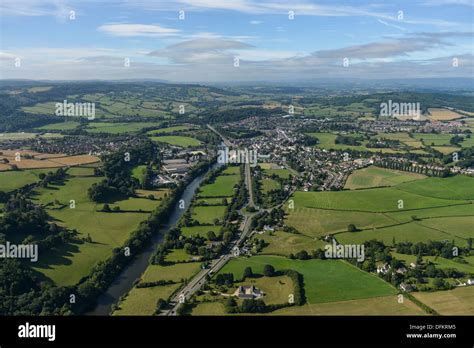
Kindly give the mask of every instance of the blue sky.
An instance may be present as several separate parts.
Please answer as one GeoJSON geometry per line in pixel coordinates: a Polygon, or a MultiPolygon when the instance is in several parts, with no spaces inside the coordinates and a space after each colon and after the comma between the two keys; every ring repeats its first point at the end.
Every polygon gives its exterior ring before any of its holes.
{"type": "Polygon", "coordinates": [[[0,78],[65,79],[99,79],[154,78],[172,81],[205,82],[266,80],[278,81],[332,77],[343,78],[467,77],[473,75],[473,43],[474,2],[470,0],[345,1],[213,0],[111,0],[107,1],[29,0],[1,0],[0,5],[1,34],[0,51],[0,78]]]}

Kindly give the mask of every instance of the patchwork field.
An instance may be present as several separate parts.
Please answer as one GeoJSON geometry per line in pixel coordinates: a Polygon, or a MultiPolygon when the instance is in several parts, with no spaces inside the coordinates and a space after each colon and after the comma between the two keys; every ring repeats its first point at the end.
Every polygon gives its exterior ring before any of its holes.
{"type": "Polygon", "coordinates": [[[255,238],[264,240],[268,245],[264,247],[260,254],[268,254],[288,256],[292,253],[295,254],[301,250],[305,250],[309,252],[318,248],[324,248],[324,243],[322,241],[300,234],[289,233],[282,231],[274,231],[271,236],[267,231],[261,235],[255,235],[255,238]]]}
{"type": "Polygon", "coordinates": [[[429,118],[430,120],[441,121],[447,121],[457,119],[462,117],[464,116],[448,109],[440,108],[429,108],[428,111],[430,115],[429,118]]]}
{"type": "Polygon", "coordinates": [[[11,170],[14,164],[19,169],[31,169],[52,168],[56,168],[70,166],[78,166],[88,164],[96,163],[100,161],[99,157],[88,155],[81,155],[69,156],[62,154],[47,154],[26,150],[2,150],[0,153],[0,160],[6,160],[10,163],[4,164],[4,170],[11,170]]]}
{"type": "Polygon", "coordinates": [[[472,227],[474,223],[474,178],[463,176],[457,176],[446,178],[433,178],[419,179],[382,188],[372,188],[360,190],[331,192],[296,192],[291,198],[294,202],[294,209],[290,209],[286,206],[286,223],[305,235],[312,237],[318,237],[335,232],[337,240],[342,243],[360,243],[372,239],[378,239],[391,246],[394,240],[398,242],[404,241],[419,242],[431,240],[454,240],[458,245],[465,246],[467,238],[474,237],[472,227]],[[349,224],[354,224],[358,230],[357,232],[347,232],[349,224]],[[399,200],[403,202],[403,207],[398,209],[399,200]]]}
{"type": "Polygon", "coordinates": [[[159,127],[161,123],[159,122],[146,122],[114,123],[98,122],[88,123],[87,131],[90,133],[106,133],[113,134],[132,133],[141,131],[142,129],[154,127],[159,127]]]}
{"type": "Polygon", "coordinates": [[[442,315],[474,315],[474,286],[468,286],[446,291],[430,292],[422,292],[412,293],[419,300],[435,310],[442,315]]]}
{"type": "Polygon", "coordinates": [[[391,186],[405,182],[426,178],[426,176],[420,174],[394,170],[393,170],[371,166],[356,171],[351,174],[347,180],[344,188],[349,189],[353,189],[368,188],[382,186],[391,186]]]}
{"type": "Polygon", "coordinates": [[[338,315],[371,316],[388,315],[392,316],[415,315],[426,315],[426,313],[410,300],[405,298],[404,303],[399,303],[397,295],[381,297],[362,299],[326,303],[307,304],[300,306],[288,307],[274,311],[271,315],[338,315]]]}
{"type": "Polygon", "coordinates": [[[134,287],[119,304],[120,309],[113,312],[113,316],[150,316],[155,313],[158,299],[167,299],[182,285],[178,283],[169,285],[141,288],[134,287]]]}
{"type": "Polygon", "coordinates": [[[214,224],[215,219],[222,221],[224,217],[226,208],[225,206],[197,206],[192,208],[192,215],[193,219],[197,220],[199,223],[204,225],[209,224],[214,224]]]}
{"type": "Polygon", "coordinates": [[[248,258],[238,258],[231,260],[219,273],[234,273],[234,279],[242,279],[243,271],[246,267],[251,267],[254,273],[258,273],[262,274],[264,265],[269,264],[274,266],[276,270],[292,269],[302,274],[304,278],[305,295],[309,304],[350,300],[374,297],[380,297],[397,294],[397,290],[374,275],[364,272],[349,264],[339,260],[321,260],[313,259],[304,261],[298,260],[291,260],[287,258],[276,256],[255,256],[248,258]]]}
{"type": "Polygon", "coordinates": [[[151,140],[181,147],[195,147],[201,145],[200,141],[194,138],[185,136],[152,136],[151,140]]]}
{"type": "MultiPolygon", "coordinates": [[[[103,206],[90,201],[87,195],[87,188],[103,179],[96,177],[81,177],[77,176],[66,180],[64,184],[58,185],[50,184],[48,188],[37,189],[31,198],[35,203],[48,204],[47,211],[59,225],[64,225],[71,229],[76,229],[79,233],[78,240],[43,256],[35,267],[36,270],[52,280],[58,285],[73,285],[90,272],[91,268],[98,262],[107,258],[111,255],[112,249],[121,246],[130,235],[138,226],[140,222],[148,217],[147,213],[131,212],[107,213],[99,211],[103,206]],[[75,200],[75,209],[70,209],[70,200],[75,200]],[[89,236],[93,242],[86,242],[80,239],[89,236]]],[[[130,198],[126,200],[115,200],[110,206],[118,206],[135,210],[141,209],[145,211],[158,206],[161,202],[138,198],[130,198]]]]}
{"type": "Polygon", "coordinates": [[[27,185],[40,181],[39,174],[43,173],[45,174],[51,170],[45,169],[34,169],[32,170],[12,171],[0,172],[0,191],[9,192],[27,185]]]}
{"type": "Polygon", "coordinates": [[[235,194],[234,186],[237,185],[240,179],[240,174],[233,174],[231,175],[219,175],[213,183],[202,186],[199,190],[198,197],[229,197],[235,194]]]}

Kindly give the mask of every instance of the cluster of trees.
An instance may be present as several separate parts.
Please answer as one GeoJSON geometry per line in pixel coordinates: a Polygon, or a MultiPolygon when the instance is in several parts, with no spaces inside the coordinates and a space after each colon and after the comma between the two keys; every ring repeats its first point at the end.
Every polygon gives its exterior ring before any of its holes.
{"type": "Polygon", "coordinates": [[[441,256],[447,259],[451,259],[455,258],[464,254],[468,256],[471,248],[472,248],[472,244],[473,238],[468,238],[468,248],[456,247],[453,241],[449,242],[433,241],[413,243],[411,242],[404,242],[396,243],[394,246],[397,253],[400,253],[412,255],[417,255],[419,254],[428,256],[441,256]]]}
{"type": "MultiPolygon", "coordinates": [[[[468,147],[470,148],[465,148],[457,150],[459,160],[454,164],[462,168],[470,168],[474,167],[474,147],[468,147]]],[[[443,160],[443,163],[448,164],[454,163],[454,159],[452,154],[448,155],[445,155],[442,160],[443,160]]]]}
{"type": "Polygon", "coordinates": [[[284,211],[280,208],[274,208],[270,212],[266,211],[261,212],[256,215],[252,221],[251,228],[259,231],[263,230],[265,225],[273,226],[278,225],[283,221],[284,215],[284,211]]]}
{"type": "Polygon", "coordinates": [[[340,144],[353,146],[357,146],[361,145],[360,139],[359,139],[355,137],[343,135],[338,135],[335,140],[335,144],[340,144]]]}
{"type": "Polygon", "coordinates": [[[447,177],[451,175],[449,169],[447,168],[439,170],[437,169],[428,168],[428,166],[419,165],[414,167],[411,162],[405,161],[381,160],[383,161],[378,161],[374,164],[379,167],[392,169],[423,174],[428,176],[443,177],[447,177]]]}
{"type": "MultiPolygon", "coordinates": [[[[140,187],[140,182],[136,178],[132,177],[131,172],[132,168],[140,164],[145,163],[155,164],[158,160],[156,146],[150,141],[145,141],[136,146],[129,149],[122,149],[103,158],[103,169],[106,179],[97,184],[93,184],[88,190],[89,197],[92,201],[99,202],[103,202],[108,198],[116,194],[121,194],[127,196],[133,196],[135,189],[140,187]]],[[[149,181],[146,184],[148,188],[149,181]]]]}

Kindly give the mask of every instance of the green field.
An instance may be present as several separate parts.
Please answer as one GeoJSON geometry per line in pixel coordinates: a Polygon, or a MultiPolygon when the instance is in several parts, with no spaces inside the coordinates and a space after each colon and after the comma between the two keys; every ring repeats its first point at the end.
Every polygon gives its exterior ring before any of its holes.
{"type": "Polygon", "coordinates": [[[360,243],[372,239],[378,239],[389,245],[395,241],[425,242],[429,240],[454,240],[458,245],[465,246],[467,238],[474,237],[472,227],[474,223],[474,204],[472,204],[474,178],[463,176],[457,176],[446,178],[429,178],[406,182],[386,188],[374,188],[359,190],[331,192],[296,192],[291,199],[295,203],[292,210],[285,203],[287,215],[285,222],[307,236],[318,237],[335,232],[337,240],[342,243],[360,243]],[[349,224],[355,224],[359,232],[346,232],[349,224]],[[397,209],[398,200],[403,200],[403,209],[397,209]]]}
{"type": "Polygon", "coordinates": [[[197,206],[192,208],[192,218],[196,220],[201,224],[214,224],[214,219],[219,219],[222,223],[225,214],[226,206],[197,206]]]}
{"type": "MultiPolygon", "coordinates": [[[[413,189],[406,186],[407,190],[402,190],[401,185],[393,188],[376,188],[363,190],[331,192],[327,191],[321,192],[296,192],[293,197],[295,208],[299,207],[340,210],[355,211],[380,212],[387,212],[401,210],[413,210],[441,206],[446,206],[456,204],[456,201],[440,198],[434,198],[418,194],[412,193],[413,189]],[[403,201],[403,208],[398,208],[400,199],[403,201]]],[[[439,193],[447,197],[449,192],[439,193]]],[[[457,203],[467,203],[464,199],[457,203]]],[[[409,184],[416,185],[419,181],[409,184]]],[[[465,192],[462,196],[469,196],[465,192]]]]}
{"type": "Polygon", "coordinates": [[[0,191],[9,192],[22,187],[26,185],[40,181],[39,176],[40,172],[45,174],[51,171],[55,171],[55,169],[31,169],[33,170],[12,171],[8,171],[0,172],[0,191]]]}
{"type": "Polygon", "coordinates": [[[190,260],[191,256],[190,255],[186,253],[184,249],[173,249],[166,255],[165,260],[167,262],[180,262],[190,260]]]}
{"type": "Polygon", "coordinates": [[[62,122],[51,124],[50,124],[37,128],[39,130],[50,130],[61,131],[72,130],[76,128],[80,125],[80,123],[75,121],[65,121],[67,122],[62,122]]]}
{"type": "Polygon", "coordinates": [[[336,239],[343,244],[358,244],[372,239],[376,239],[382,241],[387,245],[392,245],[394,238],[396,242],[410,241],[414,243],[421,242],[426,242],[430,240],[437,241],[449,240],[450,241],[454,240],[456,244],[465,247],[467,244],[465,240],[450,233],[426,227],[417,222],[413,222],[406,224],[398,225],[390,227],[383,227],[374,229],[355,232],[345,232],[336,235],[336,239]]]}
{"type": "Polygon", "coordinates": [[[221,226],[192,226],[190,227],[182,227],[181,230],[182,235],[187,236],[198,235],[203,237],[207,237],[207,232],[212,231],[217,235],[219,231],[220,227],[221,226]]]}
{"type": "Polygon", "coordinates": [[[185,136],[153,136],[155,137],[151,137],[151,140],[181,147],[195,147],[201,145],[200,141],[194,138],[185,136]]]}
{"type": "Polygon", "coordinates": [[[184,280],[189,279],[194,275],[198,273],[201,268],[201,263],[197,262],[191,262],[189,263],[183,263],[175,264],[167,266],[155,265],[149,265],[146,270],[142,277],[142,282],[153,282],[161,280],[169,280],[177,282],[180,282],[184,280]]]}
{"type": "Polygon", "coordinates": [[[282,231],[274,231],[271,236],[267,231],[261,235],[255,235],[255,238],[264,240],[268,245],[264,247],[260,254],[268,254],[288,256],[292,253],[295,254],[301,250],[305,250],[309,252],[318,248],[324,248],[324,243],[322,241],[300,234],[289,233],[282,231]]]}
{"type": "Polygon", "coordinates": [[[125,123],[123,122],[117,123],[97,122],[93,122],[88,124],[87,131],[90,133],[105,133],[112,134],[133,133],[141,131],[143,129],[153,127],[159,127],[160,122],[135,122],[125,123]]]}
{"type": "Polygon", "coordinates": [[[229,197],[235,194],[234,186],[237,185],[240,179],[240,175],[219,175],[213,183],[204,185],[205,186],[200,187],[198,197],[229,197]]]}
{"type": "Polygon", "coordinates": [[[272,312],[272,315],[325,315],[358,316],[381,316],[426,315],[426,313],[415,304],[405,297],[403,303],[398,303],[398,296],[386,296],[384,297],[379,297],[353,300],[324,303],[306,304],[302,306],[296,306],[280,309],[272,312]]]}
{"type": "Polygon", "coordinates": [[[182,284],[172,284],[170,285],[141,288],[134,287],[127,295],[125,299],[120,302],[119,306],[119,310],[114,311],[113,316],[119,316],[135,315],[140,316],[152,316],[155,312],[158,299],[168,299],[176,289],[177,290],[182,284]]]}
{"type": "Polygon", "coordinates": [[[163,128],[147,132],[147,134],[151,135],[166,134],[167,134],[180,131],[185,131],[190,129],[190,127],[188,126],[173,126],[171,127],[163,128]]]}
{"type": "Polygon", "coordinates": [[[0,133],[0,142],[10,140],[19,140],[32,139],[36,137],[47,139],[54,138],[60,138],[63,136],[62,135],[55,133],[41,133],[43,134],[37,133],[15,132],[17,133],[0,133]]]}
{"type": "Polygon", "coordinates": [[[249,258],[242,258],[232,259],[228,264],[224,266],[220,273],[234,273],[234,279],[241,279],[243,274],[244,267],[251,267],[254,273],[262,273],[264,265],[269,264],[273,265],[276,270],[292,269],[302,274],[304,278],[305,293],[308,304],[360,299],[365,298],[386,296],[396,294],[397,290],[376,276],[362,271],[351,265],[339,260],[321,260],[313,259],[304,261],[298,260],[291,260],[287,258],[276,256],[254,256],[249,258]]]}
{"type": "MultiPolygon", "coordinates": [[[[145,213],[107,213],[96,211],[102,208],[102,204],[97,204],[90,201],[87,195],[87,188],[103,179],[96,177],[74,177],[66,180],[65,184],[57,185],[51,185],[47,188],[37,189],[32,198],[35,203],[49,204],[47,211],[55,220],[59,224],[78,231],[80,237],[90,236],[93,242],[86,242],[78,240],[44,255],[36,265],[35,269],[52,280],[58,285],[74,285],[83,277],[88,274],[96,263],[104,260],[110,256],[113,248],[120,247],[128,238],[133,231],[138,227],[139,223],[149,216],[145,213]],[[75,209],[69,208],[70,200],[75,200],[75,209]],[[56,199],[60,204],[53,204],[56,199]]],[[[115,201],[110,206],[121,206],[121,208],[128,208],[150,210],[152,206],[157,206],[159,202],[146,199],[134,198],[115,201]]]]}
{"type": "MultiPolygon", "coordinates": [[[[474,256],[463,257],[465,263],[458,262],[454,260],[446,259],[442,257],[430,256],[423,256],[423,261],[426,263],[430,262],[434,264],[437,268],[444,269],[451,268],[456,269],[461,272],[474,275],[474,256]]],[[[410,255],[393,252],[390,254],[396,259],[404,261],[406,265],[416,262],[417,255],[410,255]]]]}
{"type": "Polygon", "coordinates": [[[351,174],[347,180],[344,188],[349,189],[353,189],[368,188],[382,186],[391,186],[405,182],[426,178],[426,176],[420,174],[401,171],[393,170],[371,166],[356,171],[351,174]]]}
{"type": "Polygon", "coordinates": [[[264,178],[261,182],[261,190],[263,194],[266,194],[271,191],[276,190],[280,188],[280,184],[276,181],[272,179],[264,178]]]}

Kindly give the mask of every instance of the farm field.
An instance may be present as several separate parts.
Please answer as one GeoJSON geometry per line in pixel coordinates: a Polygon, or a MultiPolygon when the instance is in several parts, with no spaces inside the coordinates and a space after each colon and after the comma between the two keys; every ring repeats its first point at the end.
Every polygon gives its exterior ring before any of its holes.
{"type": "Polygon", "coordinates": [[[86,130],[90,133],[106,133],[113,134],[132,133],[141,131],[143,129],[153,127],[159,127],[162,122],[136,122],[124,123],[122,122],[118,123],[96,122],[92,122],[94,123],[89,123],[86,130]]]}
{"type": "Polygon", "coordinates": [[[267,305],[272,304],[282,304],[288,302],[289,295],[294,293],[294,287],[293,282],[290,277],[286,276],[274,276],[276,277],[271,277],[249,278],[242,282],[233,283],[234,285],[230,290],[229,294],[232,294],[238,286],[249,286],[253,285],[263,291],[264,295],[262,298],[267,305]]]}
{"type": "Polygon", "coordinates": [[[382,186],[392,186],[401,183],[426,178],[426,176],[420,174],[382,168],[372,166],[357,170],[350,175],[344,187],[348,189],[353,189],[368,188],[382,186]]]}
{"type": "Polygon", "coordinates": [[[182,285],[178,283],[169,285],[140,288],[134,287],[119,304],[119,309],[113,312],[113,316],[131,316],[135,315],[140,316],[150,316],[155,313],[158,299],[167,299],[182,285]]]}
{"type": "Polygon", "coordinates": [[[447,291],[427,292],[417,292],[413,294],[416,298],[442,315],[474,315],[474,286],[469,286],[467,287],[462,287],[447,291]]]}
{"type": "MultiPolygon", "coordinates": [[[[412,188],[408,186],[405,187],[397,186],[393,188],[374,188],[362,190],[331,192],[327,191],[321,192],[296,192],[292,197],[295,207],[300,207],[339,210],[354,211],[379,212],[384,212],[399,211],[399,200],[403,200],[403,210],[412,210],[442,206],[454,205],[456,201],[428,196],[412,193],[413,190],[420,188],[420,191],[430,192],[431,188],[426,188],[422,186],[412,188]]],[[[448,192],[439,191],[433,187],[433,191],[437,191],[440,195],[447,196],[448,192]]],[[[466,200],[462,200],[457,203],[466,203],[466,200]]],[[[468,196],[464,193],[463,196],[468,196]]]]}
{"type": "Polygon", "coordinates": [[[37,128],[39,130],[61,131],[72,130],[76,128],[80,125],[80,123],[75,121],[65,121],[67,122],[62,122],[51,124],[50,124],[37,128]]]}
{"type": "Polygon", "coordinates": [[[196,316],[219,316],[226,315],[225,309],[224,305],[220,302],[215,301],[217,302],[206,302],[200,303],[195,307],[192,310],[192,311],[191,315],[196,316]]]}
{"type": "MultiPolygon", "coordinates": [[[[430,262],[435,264],[436,268],[444,269],[451,268],[457,269],[458,271],[463,272],[474,275],[474,256],[462,257],[467,263],[456,262],[456,261],[434,256],[423,256],[423,261],[426,263],[430,262]]],[[[410,255],[393,252],[390,254],[397,259],[405,261],[405,264],[409,264],[412,262],[416,262],[417,255],[410,255]]]]}
{"type": "Polygon", "coordinates": [[[372,239],[382,240],[387,246],[400,241],[423,242],[429,240],[454,240],[458,245],[465,246],[469,237],[474,237],[472,229],[474,222],[474,205],[472,204],[474,179],[466,176],[457,176],[446,178],[426,178],[397,184],[389,188],[372,188],[360,190],[332,192],[297,192],[293,195],[294,209],[286,209],[285,222],[307,236],[319,237],[336,232],[336,239],[341,243],[360,243],[372,239]],[[403,209],[393,209],[392,203],[403,199],[403,209]],[[346,232],[348,224],[354,224],[358,230],[357,232],[346,232]]]}
{"type": "Polygon", "coordinates": [[[146,270],[142,277],[142,282],[152,282],[162,280],[169,280],[177,282],[188,279],[198,272],[201,268],[201,262],[191,262],[189,263],[180,263],[167,266],[155,265],[149,265],[146,270]]]}
{"type": "Polygon", "coordinates": [[[269,192],[273,190],[276,190],[280,188],[280,184],[276,181],[272,179],[265,178],[260,182],[262,183],[261,190],[263,194],[267,194],[269,192]]]}
{"type": "Polygon", "coordinates": [[[264,265],[269,264],[274,266],[276,270],[292,269],[302,274],[304,278],[305,289],[305,293],[308,303],[322,303],[392,295],[396,294],[397,290],[374,275],[364,272],[349,264],[339,260],[322,260],[314,259],[302,261],[300,260],[291,260],[287,258],[276,256],[255,256],[248,258],[236,258],[227,263],[219,273],[234,273],[234,279],[242,279],[243,271],[246,267],[251,267],[254,273],[262,274],[264,265]]]}
{"type": "Polygon", "coordinates": [[[161,142],[181,147],[195,147],[201,145],[200,141],[194,138],[185,136],[154,136],[150,139],[157,142],[161,142]]]}
{"type": "Polygon", "coordinates": [[[50,138],[60,138],[63,136],[62,135],[55,133],[29,133],[22,132],[18,133],[0,133],[0,143],[1,141],[14,140],[19,140],[32,139],[36,137],[41,138],[47,139],[50,138]]]}
{"type": "MultiPolygon", "coordinates": [[[[140,222],[149,216],[144,213],[108,213],[97,211],[102,208],[102,204],[97,204],[90,201],[87,195],[87,188],[103,179],[98,177],[74,177],[66,180],[65,184],[59,185],[50,184],[48,188],[37,189],[31,198],[35,203],[49,204],[47,211],[56,221],[60,225],[64,225],[71,229],[76,229],[79,233],[79,238],[90,236],[93,242],[86,242],[79,239],[69,244],[43,256],[35,267],[36,270],[52,280],[58,285],[74,285],[84,276],[88,274],[93,266],[98,262],[104,260],[111,255],[112,249],[121,246],[130,235],[138,226],[140,222]],[[71,198],[75,201],[75,208],[71,210],[69,206],[71,198]],[[54,204],[56,200],[61,204],[54,204]]],[[[135,199],[135,205],[144,209],[148,208],[140,204],[146,199],[135,199]]],[[[121,201],[115,201],[114,204],[121,206],[125,204],[121,201]]],[[[158,201],[150,201],[157,205],[158,201]]]]}
{"type": "Polygon", "coordinates": [[[392,316],[415,315],[426,315],[426,313],[407,298],[403,303],[399,303],[397,295],[381,297],[362,299],[324,303],[306,304],[302,306],[296,306],[279,309],[273,312],[272,315],[338,315],[371,316],[388,315],[392,316]]]}
{"type": "Polygon", "coordinates": [[[6,159],[10,162],[4,165],[3,170],[11,170],[13,164],[19,169],[31,169],[52,168],[56,168],[70,166],[76,166],[95,163],[100,161],[99,157],[88,155],[83,155],[67,156],[63,154],[47,154],[26,150],[2,150],[0,153],[0,159],[6,159]],[[20,154],[20,160],[16,161],[17,154],[20,154]],[[27,158],[28,155],[32,158],[27,158]]]}
{"type": "Polygon", "coordinates": [[[429,118],[430,120],[441,121],[445,121],[452,120],[463,117],[464,116],[448,109],[440,108],[429,108],[428,111],[430,115],[429,118]]]}
{"type": "Polygon", "coordinates": [[[190,255],[186,253],[184,249],[173,249],[166,255],[165,260],[167,262],[179,262],[186,261],[191,259],[191,257],[190,255]]]}
{"type": "Polygon", "coordinates": [[[46,169],[31,169],[33,170],[12,171],[0,172],[0,191],[9,192],[27,185],[33,183],[40,181],[39,176],[40,172],[41,173],[47,174],[50,170],[46,169]]]}
{"type": "Polygon", "coordinates": [[[179,125],[181,126],[174,126],[165,128],[161,128],[156,130],[153,130],[146,133],[150,135],[167,134],[180,131],[185,131],[191,129],[191,127],[187,126],[179,125]]]}
{"type": "Polygon", "coordinates": [[[210,226],[204,225],[206,226],[199,226],[181,227],[181,231],[182,235],[187,236],[198,235],[204,237],[206,237],[208,232],[212,231],[217,235],[220,229],[220,226],[210,226]]]}
{"type": "Polygon", "coordinates": [[[301,250],[305,250],[309,252],[318,248],[324,248],[325,243],[319,240],[300,234],[289,233],[282,231],[274,231],[271,236],[267,231],[263,234],[254,236],[255,239],[263,239],[268,245],[264,247],[259,254],[265,255],[268,254],[288,256],[292,253],[295,254],[301,250]]]}
{"type": "Polygon", "coordinates": [[[234,186],[237,185],[240,179],[240,175],[236,174],[232,175],[219,175],[213,183],[202,186],[199,190],[198,197],[202,198],[203,197],[207,198],[212,197],[229,197],[235,194],[234,186]]]}
{"type": "Polygon", "coordinates": [[[196,220],[202,225],[210,224],[214,224],[214,220],[217,219],[222,222],[225,214],[226,206],[197,206],[192,208],[192,217],[196,220]]]}

